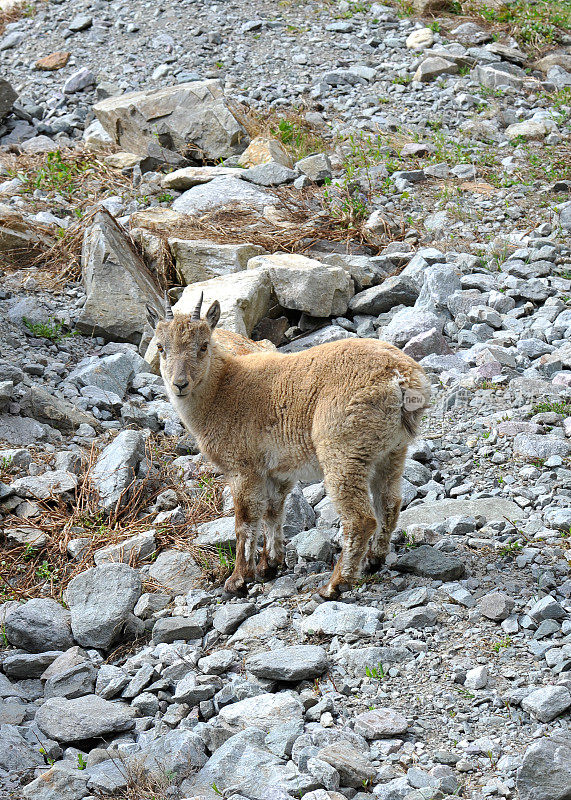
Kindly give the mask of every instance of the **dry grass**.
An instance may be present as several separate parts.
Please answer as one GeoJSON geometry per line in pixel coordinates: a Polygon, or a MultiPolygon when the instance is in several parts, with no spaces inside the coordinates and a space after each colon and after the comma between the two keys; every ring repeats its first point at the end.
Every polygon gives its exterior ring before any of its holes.
{"type": "Polygon", "coordinates": [[[329,151],[332,146],[332,137],[326,129],[319,129],[306,120],[303,113],[303,109],[294,110],[286,109],[279,111],[272,109],[258,110],[232,100],[229,105],[232,113],[244,127],[251,138],[262,136],[279,140],[289,153],[294,162],[311,154],[329,151]]]}
{"type": "Polygon", "coordinates": [[[23,3],[18,3],[6,10],[0,10],[0,36],[4,33],[7,25],[18,20],[24,16],[29,16],[31,5],[23,3]]]}
{"type": "Polygon", "coordinates": [[[204,483],[204,491],[197,497],[190,497],[167,462],[175,446],[171,440],[152,437],[147,444],[147,466],[145,479],[134,480],[110,515],[101,512],[91,474],[98,454],[94,447],[89,454],[73,500],[54,499],[39,503],[41,514],[28,520],[12,517],[12,527],[30,526],[47,535],[47,543],[41,548],[9,544],[4,531],[0,554],[0,595],[7,599],[25,600],[32,597],[47,596],[60,600],[69,581],[78,574],[93,565],[93,553],[102,547],[120,543],[137,534],[154,529],[158,552],[164,548],[173,548],[190,552],[213,578],[217,575],[218,553],[198,548],[193,543],[195,525],[220,517],[222,481],[213,477],[204,483]],[[167,489],[173,489],[185,513],[185,523],[155,523],[156,514],[149,509],[157,495],[167,489]],[[79,560],[72,560],[66,552],[69,541],[80,537],[88,538],[86,549],[79,560]]]}

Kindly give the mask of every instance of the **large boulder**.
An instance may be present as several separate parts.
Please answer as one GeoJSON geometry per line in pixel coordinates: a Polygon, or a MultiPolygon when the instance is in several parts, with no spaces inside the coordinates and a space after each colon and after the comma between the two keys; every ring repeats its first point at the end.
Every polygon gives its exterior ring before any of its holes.
{"type": "Polygon", "coordinates": [[[154,280],[139,254],[123,229],[106,210],[102,209],[95,217],[93,223],[85,232],[82,253],[82,272],[87,298],[77,322],[77,329],[86,334],[100,336],[113,341],[131,342],[138,345],[146,323],[146,306],[150,305],[160,314],[163,308],[161,296],[154,280]]]}
{"type": "Polygon", "coordinates": [[[41,732],[51,739],[62,742],[70,742],[86,740],[131,729],[135,723],[134,718],[137,714],[137,710],[121,702],[111,702],[92,694],[75,699],[59,698],[50,698],[41,706],[36,715],[35,720],[41,732]]]}
{"type": "Polygon", "coordinates": [[[175,163],[174,155],[179,157],[179,163],[187,159],[210,160],[224,159],[242,152],[247,142],[247,133],[227,108],[224,99],[222,86],[219,80],[208,80],[181,84],[151,91],[138,91],[108,98],[94,105],[95,114],[111,138],[126,151],[175,163]]]}
{"type": "Polygon", "coordinates": [[[72,646],[73,642],[70,625],[70,613],[52,598],[36,598],[28,601],[11,612],[4,623],[4,628],[7,639],[14,646],[35,653],[51,651],[65,650],[72,646]]]}
{"type": "Polygon", "coordinates": [[[71,614],[71,626],[76,641],[82,646],[106,649],[118,639],[126,622],[141,594],[141,578],[138,571],[125,564],[112,563],[92,568],[81,573],[70,582],[67,591],[67,599],[71,614]]]}
{"type": "Polygon", "coordinates": [[[554,733],[550,738],[543,737],[529,746],[525,753],[521,767],[518,772],[516,783],[521,800],[569,800],[571,796],[571,742],[568,735],[562,732],[561,734],[554,733]]]}
{"type": "Polygon", "coordinates": [[[168,241],[170,250],[175,261],[177,271],[186,285],[245,270],[250,259],[266,252],[262,247],[248,243],[238,244],[219,244],[212,241],[196,239],[189,240],[172,237],[168,241]]]}
{"type": "Polygon", "coordinates": [[[285,308],[304,312],[316,317],[325,317],[344,314],[354,293],[354,286],[348,272],[342,267],[322,264],[318,261],[298,254],[282,253],[275,253],[271,255],[262,255],[251,259],[248,263],[248,269],[268,269],[271,283],[279,304],[285,308]]]}

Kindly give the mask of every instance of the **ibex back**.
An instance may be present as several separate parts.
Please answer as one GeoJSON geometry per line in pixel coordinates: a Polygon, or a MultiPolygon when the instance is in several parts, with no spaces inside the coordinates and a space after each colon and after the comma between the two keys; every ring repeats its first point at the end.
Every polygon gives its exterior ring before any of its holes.
{"type": "Polygon", "coordinates": [[[320,345],[296,354],[263,352],[235,357],[218,346],[212,335],[221,313],[216,301],[201,320],[199,303],[193,315],[173,315],[167,306],[167,318],[157,323],[155,335],[160,356],[160,368],[170,400],[186,427],[193,433],[202,452],[227,476],[234,498],[237,547],[235,569],[224,585],[229,592],[242,593],[250,579],[272,576],[285,558],[282,529],[285,499],[297,480],[317,480],[324,476],[325,486],[342,519],[344,541],[341,555],[328,583],[319,590],[323,597],[332,598],[356,581],[366,557],[371,567],[383,564],[401,505],[401,480],[407,447],[416,434],[430,397],[429,382],[420,366],[392,345],[373,339],[349,339],[320,345]],[[263,528],[264,547],[256,570],[257,542],[263,528]]]}

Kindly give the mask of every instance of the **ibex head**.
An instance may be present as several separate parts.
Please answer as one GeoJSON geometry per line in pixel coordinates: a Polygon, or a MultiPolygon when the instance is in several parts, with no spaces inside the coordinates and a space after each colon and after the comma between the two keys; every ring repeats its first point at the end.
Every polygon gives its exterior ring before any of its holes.
{"type": "Polygon", "coordinates": [[[217,300],[211,305],[203,319],[201,319],[202,294],[192,315],[173,314],[165,292],[165,314],[163,319],[159,320],[155,310],[147,306],[148,321],[155,330],[155,339],[160,358],[160,370],[167,389],[176,397],[182,397],[190,394],[195,386],[201,382],[208,371],[211,359],[212,341],[212,333],[220,317],[220,305],[217,300]]]}

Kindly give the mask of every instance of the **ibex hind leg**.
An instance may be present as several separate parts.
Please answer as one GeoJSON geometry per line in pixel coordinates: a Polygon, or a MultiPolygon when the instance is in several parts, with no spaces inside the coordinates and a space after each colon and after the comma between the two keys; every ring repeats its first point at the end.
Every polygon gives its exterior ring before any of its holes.
{"type": "Polygon", "coordinates": [[[369,494],[369,481],[370,465],[364,464],[362,459],[344,460],[338,458],[332,463],[324,466],[326,488],[342,519],[344,534],[344,538],[342,551],[329,582],[319,589],[319,594],[326,599],[333,599],[343,591],[352,587],[359,576],[362,563],[371,537],[376,529],[377,523],[369,494]]]}
{"type": "Polygon", "coordinates": [[[236,541],[236,559],[233,573],[227,580],[224,587],[226,591],[235,594],[246,594],[248,582],[253,580],[255,576],[255,562],[258,539],[262,523],[262,518],[266,509],[266,498],[263,480],[254,480],[250,478],[239,478],[230,483],[234,499],[235,511],[236,541]]]}
{"type": "Polygon", "coordinates": [[[401,482],[406,456],[406,447],[387,454],[376,463],[371,477],[370,486],[377,522],[377,528],[371,540],[364,569],[369,573],[377,571],[384,563],[390,547],[390,538],[397,525],[402,500],[401,495],[401,482]]]}
{"type": "Polygon", "coordinates": [[[264,545],[256,572],[257,576],[262,580],[267,580],[274,577],[284,560],[283,525],[285,504],[287,497],[293,486],[292,482],[272,478],[268,478],[267,485],[267,504],[264,519],[264,545]]]}

